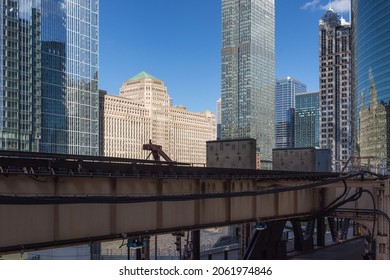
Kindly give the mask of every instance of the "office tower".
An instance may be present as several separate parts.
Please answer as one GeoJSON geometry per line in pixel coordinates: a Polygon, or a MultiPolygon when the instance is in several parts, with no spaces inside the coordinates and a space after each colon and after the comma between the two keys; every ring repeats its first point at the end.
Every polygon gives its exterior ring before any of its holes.
{"type": "Polygon", "coordinates": [[[145,72],[141,73],[124,82],[120,90],[120,95],[110,95],[101,90],[101,99],[103,110],[101,119],[104,124],[104,155],[109,156],[142,159],[146,159],[150,152],[142,150],[142,146],[151,140],[153,144],[161,145],[163,150],[171,159],[175,161],[206,165],[206,141],[215,140],[216,123],[214,115],[210,112],[191,113],[183,106],[171,106],[172,100],[169,96],[164,82],[145,72]]]}
{"type": "Polygon", "coordinates": [[[22,9],[20,1],[0,1],[0,118],[0,149],[9,150],[36,151],[38,142],[41,137],[41,65],[40,58],[41,48],[40,44],[41,38],[39,31],[42,25],[41,12],[38,5],[24,1],[25,8],[22,15],[19,11],[22,9]]]}
{"type": "Polygon", "coordinates": [[[275,109],[275,116],[276,148],[294,148],[294,120],[295,98],[295,94],[304,92],[308,91],[306,85],[297,80],[290,77],[285,78],[277,79],[276,86],[275,109]]]}
{"type": "Polygon", "coordinates": [[[221,62],[221,102],[222,120],[221,135],[223,140],[250,138],[256,139],[257,147],[257,152],[263,164],[262,168],[270,167],[270,162],[272,158],[272,150],[275,144],[274,120],[275,98],[275,19],[274,0],[222,0],[222,39],[221,62]]]}
{"type": "Polygon", "coordinates": [[[390,166],[390,147],[389,143],[390,139],[389,119],[390,95],[390,62],[389,58],[390,48],[388,41],[390,37],[390,24],[388,20],[390,16],[390,1],[382,0],[372,0],[360,1],[352,0],[353,48],[353,110],[354,124],[353,135],[354,143],[353,147],[355,156],[359,156],[367,163],[369,159],[371,165],[376,165],[381,173],[386,167],[390,166]]]}
{"type": "Polygon", "coordinates": [[[99,148],[98,137],[99,133],[98,120],[98,0],[84,1],[51,1],[1,0],[0,5],[0,40],[0,65],[1,69],[0,80],[0,149],[11,150],[97,155],[99,148]]]}
{"type": "Polygon", "coordinates": [[[221,139],[221,123],[222,119],[221,114],[221,99],[220,97],[217,101],[217,107],[216,126],[216,140],[221,139]]]}
{"type": "Polygon", "coordinates": [[[345,163],[350,159],[352,146],[351,135],[351,33],[351,25],[343,19],[330,8],[319,21],[320,53],[319,57],[320,79],[320,147],[332,149],[332,167],[334,171],[341,171],[345,163]]]}
{"type": "Polygon", "coordinates": [[[304,93],[300,93],[295,95],[295,110],[294,114],[295,140],[294,144],[295,148],[313,147],[319,147],[319,92],[306,92],[304,93]]]}

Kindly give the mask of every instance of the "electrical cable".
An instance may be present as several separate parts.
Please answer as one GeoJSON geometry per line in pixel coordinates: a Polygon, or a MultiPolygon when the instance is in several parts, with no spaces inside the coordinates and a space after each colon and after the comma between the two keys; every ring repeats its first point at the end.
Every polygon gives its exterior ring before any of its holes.
{"type": "Polygon", "coordinates": [[[369,194],[372,199],[373,203],[374,213],[373,222],[373,226],[371,236],[371,240],[374,240],[374,234],[376,223],[376,213],[377,209],[376,206],[376,202],[374,196],[371,191],[367,190],[362,190],[362,192],[367,193],[369,194]]]}
{"type": "Polygon", "coordinates": [[[326,212],[327,208],[328,209],[339,200],[343,198],[346,194],[347,196],[347,184],[344,178],[342,181],[344,185],[344,190],[342,194],[332,202],[326,207],[321,210],[326,212]]]}

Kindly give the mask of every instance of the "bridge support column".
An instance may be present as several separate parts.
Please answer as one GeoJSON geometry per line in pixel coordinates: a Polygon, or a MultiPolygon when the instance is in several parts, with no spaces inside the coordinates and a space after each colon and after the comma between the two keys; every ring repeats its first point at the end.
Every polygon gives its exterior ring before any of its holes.
{"type": "Polygon", "coordinates": [[[200,230],[195,230],[197,231],[192,231],[192,259],[195,260],[200,260],[200,230]]]}
{"type": "Polygon", "coordinates": [[[321,217],[317,218],[317,237],[316,235],[317,242],[317,246],[325,246],[326,227],[325,221],[325,217],[321,217]]]}
{"type": "Polygon", "coordinates": [[[247,251],[250,241],[250,224],[246,223],[246,224],[241,225],[240,231],[239,246],[240,249],[239,254],[240,252],[239,257],[241,259],[243,259],[246,251],[247,251]]]}
{"type": "Polygon", "coordinates": [[[338,241],[343,240],[347,239],[350,221],[350,218],[342,218],[328,217],[329,228],[330,228],[331,233],[333,242],[340,242],[338,241]]]}
{"type": "Polygon", "coordinates": [[[282,240],[283,231],[286,221],[276,221],[267,223],[267,227],[262,230],[256,230],[256,231],[247,250],[243,259],[248,260],[278,260],[286,258],[286,240],[282,240]]]}
{"type": "Polygon", "coordinates": [[[294,220],[290,222],[292,222],[294,234],[294,249],[300,251],[306,251],[310,250],[314,248],[313,244],[314,222],[315,221],[309,221],[306,226],[305,231],[305,232],[302,231],[301,222],[300,220],[294,220]]]}

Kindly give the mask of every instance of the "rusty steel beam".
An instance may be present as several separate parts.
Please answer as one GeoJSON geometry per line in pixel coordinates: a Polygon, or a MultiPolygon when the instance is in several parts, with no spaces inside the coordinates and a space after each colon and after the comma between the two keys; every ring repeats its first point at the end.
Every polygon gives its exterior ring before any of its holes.
{"type": "MultiPolygon", "coordinates": [[[[312,218],[321,213],[326,206],[340,198],[345,189],[383,189],[388,183],[382,177],[367,173],[352,174],[344,176],[333,173],[315,173],[209,168],[202,168],[169,164],[165,165],[148,162],[113,158],[23,153],[10,154],[0,152],[0,252],[27,250],[51,246],[61,246],[84,242],[100,241],[121,238],[124,234],[129,237],[150,234],[164,233],[181,230],[195,230],[203,228],[245,223],[261,220],[276,220],[298,218],[312,218]]],[[[370,202],[370,198],[364,196],[363,201],[353,202],[354,207],[366,209],[370,202]]]]}

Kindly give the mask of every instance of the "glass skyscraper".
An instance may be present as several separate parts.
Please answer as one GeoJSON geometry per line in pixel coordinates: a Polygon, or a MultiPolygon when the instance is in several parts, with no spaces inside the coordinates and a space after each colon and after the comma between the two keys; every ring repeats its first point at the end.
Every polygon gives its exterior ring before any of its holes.
{"type": "Polygon", "coordinates": [[[37,151],[38,142],[41,137],[41,61],[40,57],[41,51],[41,37],[40,32],[42,24],[41,13],[39,5],[36,1],[12,1],[1,0],[0,3],[0,139],[0,149],[10,150],[37,151]]]}
{"type": "Polygon", "coordinates": [[[294,115],[295,139],[294,148],[313,147],[319,147],[319,92],[306,92],[304,93],[300,93],[295,95],[295,110],[294,115]]]}
{"type": "Polygon", "coordinates": [[[274,118],[275,98],[275,13],[274,0],[222,0],[222,31],[221,70],[221,100],[222,122],[221,133],[222,139],[232,139],[253,138],[257,140],[257,152],[264,163],[272,160],[272,150],[275,145],[274,118]]]}
{"type": "Polygon", "coordinates": [[[220,97],[217,101],[216,112],[216,139],[219,140],[220,140],[221,136],[221,104],[221,99],[220,97]]]}
{"type": "Polygon", "coordinates": [[[1,69],[0,80],[0,149],[12,150],[95,155],[99,155],[98,94],[98,0],[0,0],[1,43],[0,64],[1,69]]]}
{"type": "Polygon", "coordinates": [[[294,148],[294,120],[295,98],[295,94],[304,92],[308,91],[306,85],[297,80],[290,77],[282,78],[277,80],[276,84],[275,111],[275,120],[276,128],[275,126],[276,138],[276,148],[294,148]]]}
{"type": "Polygon", "coordinates": [[[390,24],[389,20],[390,16],[390,1],[386,0],[352,0],[353,52],[353,70],[354,75],[353,80],[353,109],[354,125],[353,129],[354,149],[354,155],[367,158],[371,156],[371,164],[375,159],[378,165],[390,166],[390,131],[389,124],[390,117],[389,113],[390,101],[390,24]]]}

